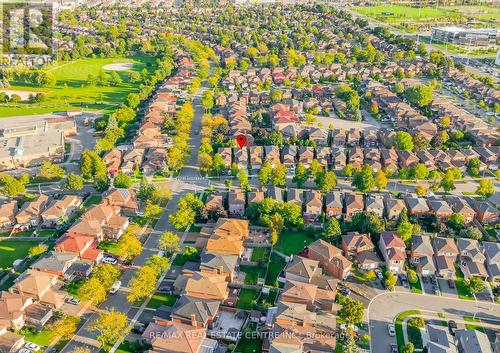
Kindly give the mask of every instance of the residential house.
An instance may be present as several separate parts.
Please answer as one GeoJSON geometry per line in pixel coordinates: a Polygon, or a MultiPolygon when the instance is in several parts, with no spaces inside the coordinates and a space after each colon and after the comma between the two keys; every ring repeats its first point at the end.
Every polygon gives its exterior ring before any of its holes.
{"type": "Polygon", "coordinates": [[[266,191],[266,197],[274,199],[277,202],[283,202],[283,191],[281,188],[273,186],[269,186],[266,191]]]}
{"type": "Polygon", "coordinates": [[[8,229],[12,228],[15,224],[16,220],[16,215],[18,211],[18,204],[16,200],[12,200],[12,201],[5,202],[1,204],[0,205],[0,229],[8,229]]]}
{"type": "Polygon", "coordinates": [[[332,168],[335,170],[341,170],[346,166],[347,158],[344,148],[334,147],[332,147],[331,152],[332,168]]]}
{"type": "Polygon", "coordinates": [[[234,164],[235,162],[239,169],[243,169],[246,171],[248,167],[248,148],[245,146],[241,148],[233,148],[233,162],[234,164]]]}
{"type": "Polygon", "coordinates": [[[402,211],[406,209],[406,206],[403,200],[397,199],[390,197],[385,197],[383,203],[384,201],[384,205],[385,217],[389,220],[397,220],[399,217],[402,211]]]}
{"type": "Polygon", "coordinates": [[[361,234],[357,232],[349,232],[349,233],[342,235],[342,248],[347,257],[355,257],[358,253],[366,251],[374,251],[375,247],[369,235],[367,234],[361,234]]]}
{"type": "Polygon", "coordinates": [[[58,276],[45,272],[33,270],[27,270],[17,278],[14,284],[8,291],[12,293],[29,296],[40,303],[44,304],[56,309],[60,309],[64,302],[65,294],[54,289],[53,288],[57,281],[58,276]]]}
{"type": "Polygon", "coordinates": [[[231,148],[227,147],[222,148],[222,147],[218,149],[218,154],[222,157],[226,169],[229,170],[231,169],[232,161],[232,155],[231,148]]]}
{"type": "MultiPolygon", "coordinates": [[[[297,156],[298,152],[297,146],[293,145],[285,145],[282,150],[282,154],[283,166],[284,164],[287,168],[290,167],[295,166],[297,160],[297,156]]],[[[312,157],[311,160],[312,162],[312,157]]]]}
{"type": "Polygon", "coordinates": [[[229,282],[233,281],[236,275],[236,271],[238,259],[238,255],[215,254],[203,252],[201,256],[200,272],[225,276],[226,280],[229,282]]]}
{"type": "Polygon", "coordinates": [[[143,340],[151,345],[150,352],[177,353],[215,353],[217,349],[218,345],[217,341],[206,336],[206,328],[202,328],[173,321],[163,321],[160,323],[150,322],[146,329],[142,335],[143,340]]]}
{"type": "Polygon", "coordinates": [[[500,243],[494,242],[483,242],[484,254],[486,258],[486,265],[489,276],[489,281],[496,282],[500,282],[500,243]]]}
{"type": "Polygon", "coordinates": [[[263,163],[264,149],[262,146],[251,146],[249,149],[250,157],[250,161],[251,169],[255,171],[257,171],[261,169],[263,163]]]}
{"type": "Polygon", "coordinates": [[[224,196],[222,193],[216,192],[208,195],[205,204],[205,208],[208,212],[212,212],[217,210],[223,208],[224,202],[224,196]]]}
{"type": "Polygon", "coordinates": [[[123,160],[119,170],[122,172],[131,175],[140,168],[143,162],[145,151],[144,149],[134,148],[130,150],[123,153],[123,160]]]}
{"type": "Polygon", "coordinates": [[[9,329],[18,330],[24,327],[25,323],[25,317],[24,313],[25,309],[33,303],[33,301],[31,297],[19,294],[12,293],[5,291],[0,291],[0,327],[5,327],[9,329]]]}
{"type": "Polygon", "coordinates": [[[280,163],[280,151],[278,147],[276,146],[266,146],[264,147],[265,155],[265,162],[270,162],[272,167],[273,167],[280,163]]]}
{"type": "Polygon", "coordinates": [[[308,222],[316,222],[322,216],[323,199],[322,195],[319,191],[315,190],[307,190],[306,192],[305,211],[303,215],[305,220],[308,222]]]}
{"type": "Polygon", "coordinates": [[[464,329],[456,330],[455,336],[455,340],[457,349],[459,353],[493,353],[490,342],[488,336],[484,332],[477,330],[464,329]]]}
{"type": "Polygon", "coordinates": [[[231,189],[229,192],[228,200],[229,214],[230,216],[234,216],[241,217],[246,214],[245,213],[245,193],[240,189],[231,189]]]}
{"type": "Polygon", "coordinates": [[[107,173],[112,176],[117,174],[120,169],[120,167],[122,163],[122,151],[121,151],[117,149],[113,149],[104,154],[103,158],[102,156],[102,161],[106,164],[107,173]]]}
{"type": "Polygon", "coordinates": [[[219,218],[213,229],[206,246],[206,252],[210,253],[219,254],[236,255],[241,256],[244,252],[243,242],[249,235],[248,221],[246,220],[219,218]]]}
{"type": "Polygon", "coordinates": [[[277,311],[275,317],[275,324],[292,326],[313,327],[316,322],[317,318],[316,312],[312,312],[307,309],[307,304],[289,302],[279,301],[277,307],[277,311]]]}
{"type": "Polygon", "coordinates": [[[320,239],[309,245],[307,252],[309,259],[318,261],[322,268],[328,273],[336,278],[345,279],[350,274],[352,263],[347,258],[342,255],[342,251],[326,241],[320,239]]]}
{"type": "Polygon", "coordinates": [[[49,205],[41,214],[42,222],[42,226],[49,228],[51,227],[55,227],[62,224],[72,217],[75,213],[81,206],[83,202],[82,198],[78,196],[72,195],[66,195],[61,199],[52,201],[49,205]]]}
{"type": "Polygon", "coordinates": [[[79,259],[89,261],[95,264],[100,263],[103,257],[103,252],[97,248],[96,239],[92,237],[74,234],[66,234],[58,243],[55,247],[55,251],[63,253],[69,253],[78,255],[79,259]]]}
{"type": "Polygon", "coordinates": [[[222,301],[228,298],[228,284],[224,275],[218,275],[200,272],[194,272],[194,273],[182,275],[178,277],[187,276],[184,288],[177,288],[177,279],[173,286],[177,289],[182,289],[182,294],[201,299],[222,301]]]}
{"type": "Polygon", "coordinates": [[[453,338],[449,332],[447,327],[436,325],[427,325],[427,331],[429,339],[426,346],[429,353],[457,353],[457,351],[453,338]]]}
{"type": "Polygon", "coordinates": [[[18,352],[22,348],[25,343],[25,337],[22,335],[8,331],[6,327],[0,327],[0,351],[6,353],[11,353],[18,352]]]}
{"type": "Polygon", "coordinates": [[[306,146],[302,146],[299,148],[298,157],[298,163],[303,164],[306,168],[310,167],[314,159],[314,151],[313,147],[306,146]]]}
{"type": "Polygon", "coordinates": [[[139,203],[137,199],[135,191],[132,189],[111,189],[104,197],[102,203],[110,206],[119,207],[121,212],[122,213],[127,216],[136,216],[139,212],[139,203]]]}
{"type": "Polygon", "coordinates": [[[370,195],[366,197],[365,203],[365,207],[367,212],[371,212],[382,218],[384,213],[384,204],[382,196],[376,195],[370,195]]]}
{"type": "Polygon", "coordinates": [[[212,324],[219,311],[220,302],[216,300],[208,300],[182,295],[173,306],[171,315],[171,321],[174,322],[190,325],[194,327],[205,328],[212,324]]]}
{"type": "Polygon", "coordinates": [[[433,256],[434,250],[429,236],[413,235],[411,239],[411,247],[410,260],[411,264],[415,266],[417,273],[423,276],[429,276],[434,275],[436,271],[436,267],[433,256]]]}
{"type": "Polygon", "coordinates": [[[248,203],[249,205],[253,203],[255,204],[259,204],[264,200],[265,196],[264,192],[263,191],[258,189],[254,189],[248,193],[248,203]]]}
{"type": "Polygon", "coordinates": [[[500,212],[490,205],[488,201],[484,201],[474,200],[471,205],[476,213],[477,220],[483,224],[496,224],[499,220],[499,216],[500,212]]]}
{"type": "Polygon", "coordinates": [[[343,204],[343,195],[339,192],[330,192],[326,194],[325,199],[325,206],[327,220],[328,219],[332,217],[340,218],[342,216],[343,204]]]}
{"type": "Polygon", "coordinates": [[[409,215],[411,215],[419,217],[425,216],[429,214],[430,210],[425,199],[424,198],[414,197],[406,197],[405,200],[406,205],[408,212],[409,215]]]}
{"type": "Polygon", "coordinates": [[[427,198],[427,203],[431,212],[439,219],[442,221],[447,221],[452,216],[453,212],[453,211],[446,201],[444,200],[433,198],[429,198],[428,200],[427,198]]]}
{"type": "Polygon", "coordinates": [[[347,193],[344,193],[345,215],[345,219],[347,220],[351,220],[354,215],[358,213],[363,212],[364,208],[363,195],[349,192],[345,192],[347,193]]]}
{"type": "Polygon", "coordinates": [[[434,254],[436,262],[437,267],[437,271],[439,275],[445,278],[455,278],[455,263],[459,254],[457,246],[453,238],[435,237],[433,241],[434,254]]]}
{"type": "Polygon", "coordinates": [[[322,270],[319,266],[319,261],[306,258],[299,256],[295,256],[292,261],[287,264],[284,270],[286,279],[307,283],[311,283],[314,277],[318,276],[322,274],[322,270]]]}
{"type": "Polygon", "coordinates": [[[387,269],[395,273],[399,273],[404,272],[404,267],[406,256],[406,247],[404,241],[393,232],[391,231],[385,231],[380,234],[379,248],[385,260],[387,269]]]}
{"type": "Polygon", "coordinates": [[[38,226],[41,220],[41,215],[42,213],[48,205],[49,201],[49,197],[44,194],[40,194],[37,198],[32,201],[26,202],[16,216],[16,222],[18,225],[25,226],[34,227],[38,226]]]}
{"type": "Polygon", "coordinates": [[[305,304],[307,309],[308,310],[313,312],[317,310],[328,311],[332,311],[335,306],[335,292],[323,289],[314,284],[295,281],[291,280],[287,280],[280,296],[280,301],[292,303],[305,304]]]}
{"type": "Polygon", "coordinates": [[[403,168],[410,168],[415,166],[420,161],[416,154],[412,152],[403,150],[398,150],[397,152],[399,165],[403,168]]]}
{"type": "Polygon", "coordinates": [[[78,260],[78,254],[50,251],[37,259],[37,261],[31,264],[30,268],[34,270],[48,273],[57,276],[64,277],[71,266],[78,260]]]}
{"type": "Polygon", "coordinates": [[[287,202],[290,202],[297,205],[298,206],[302,209],[304,204],[304,190],[302,189],[293,188],[289,188],[287,192],[287,202]]]}
{"type": "Polygon", "coordinates": [[[486,280],[488,277],[488,273],[485,266],[485,262],[486,258],[483,252],[480,244],[478,240],[466,238],[458,238],[456,243],[459,253],[459,265],[464,276],[466,280],[472,277],[477,277],[486,280]]]}
{"type": "Polygon", "coordinates": [[[456,196],[447,196],[444,198],[446,201],[451,207],[454,212],[460,214],[464,217],[466,225],[467,224],[469,224],[474,220],[475,216],[475,212],[473,208],[469,206],[469,205],[465,200],[460,197],[456,196]]]}

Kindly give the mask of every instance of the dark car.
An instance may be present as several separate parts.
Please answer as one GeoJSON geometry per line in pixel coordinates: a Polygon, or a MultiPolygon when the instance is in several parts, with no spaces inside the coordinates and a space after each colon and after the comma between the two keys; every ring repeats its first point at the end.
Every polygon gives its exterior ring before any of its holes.
{"type": "Polygon", "coordinates": [[[390,353],[398,353],[398,349],[396,344],[390,344],[390,353]]]}
{"type": "Polygon", "coordinates": [[[448,279],[448,284],[449,288],[453,288],[451,289],[455,288],[455,284],[453,280],[452,279],[448,279]]]}
{"type": "Polygon", "coordinates": [[[448,324],[449,332],[453,335],[455,335],[455,333],[458,327],[457,328],[457,323],[455,321],[451,320],[447,322],[449,323],[448,324]]]}
{"type": "Polygon", "coordinates": [[[350,295],[351,294],[351,290],[349,288],[345,287],[340,287],[340,290],[341,294],[345,295],[346,296],[350,295]]]}
{"type": "Polygon", "coordinates": [[[142,334],[145,330],[145,325],[141,323],[136,323],[132,329],[132,332],[138,334],[142,334]]]}

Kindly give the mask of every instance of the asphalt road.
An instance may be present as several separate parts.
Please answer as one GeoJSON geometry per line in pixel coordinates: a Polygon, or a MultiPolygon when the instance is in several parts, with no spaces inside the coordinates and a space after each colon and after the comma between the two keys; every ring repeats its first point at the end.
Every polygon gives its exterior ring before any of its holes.
{"type": "Polygon", "coordinates": [[[371,353],[386,353],[390,352],[390,344],[396,343],[396,337],[390,337],[388,333],[388,324],[393,323],[396,316],[400,313],[409,310],[419,310],[423,312],[443,313],[447,317],[456,317],[475,316],[480,319],[499,323],[498,327],[500,330],[500,305],[489,302],[456,299],[436,296],[397,292],[386,292],[376,296],[369,304],[366,315],[369,322],[371,340],[371,353]]]}

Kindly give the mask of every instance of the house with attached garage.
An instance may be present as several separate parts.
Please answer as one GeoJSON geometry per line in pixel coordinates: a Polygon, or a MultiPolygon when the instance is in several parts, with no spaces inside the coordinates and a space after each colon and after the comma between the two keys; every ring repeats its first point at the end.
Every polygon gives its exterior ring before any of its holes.
{"type": "Polygon", "coordinates": [[[403,200],[392,198],[394,197],[385,197],[383,203],[384,201],[384,211],[385,217],[389,220],[397,220],[399,217],[402,211],[406,209],[406,205],[403,200]]]}
{"type": "Polygon", "coordinates": [[[16,224],[23,226],[34,227],[38,226],[41,220],[41,215],[49,203],[49,196],[44,194],[40,194],[37,198],[24,204],[16,216],[16,224]]]}
{"type": "Polygon", "coordinates": [[[13,200],[0,204],[0,229],[8,229],[12,228],[15,224],[16,220],[16,216],[18,209],[18,204],[16,200],[13,200]]]}
{"type": "Polygon", "coordinates": [[[171,317],[171,321],[174,322],[190,325],[194,327],[207,328],[215,321],[219,311],[220,301],[214,300],[209,300],[192,297],[183,294],[176,302],[172,309],[171,317]]]}
{"type": "Polygon", "coordinates": [[[340,218],[342,216],[343,206],[343,197],[342,193],[335,191],[333,192],[328,192],[325,197],[325,204],[326,218],[328,219],[332,217],[340,218]]]}
{"type": "Polygon", "coordinates": [[[41,214],[42,222],[42,226],[48,228],[55,227],[62,224],[66,220],[70,218],[81,206],[83,202],[82,198],[74,195],[66,195],[61,199],[52,201],[48,206],[41,214]]]}
{"type": "Polygon", "coordinates": [[[410,261],[412,265],[416,267],[416,272],[423,276],[430,276],[435,274],[436,270],[436,266],[434,260],[434,250],[429,236],[417,235],[413,235],[411,239],[411,246],[410,261]]]}
{"type": "Polygon", "coordinates": [[[344,279],[351,273],[352,263],[347,258],[342,255],[342,250],[323,240],[319,239],[307,247],[307,252],[309,259],[319,261],[320,266],[329,274],[338,279],[344,279]]]}
{"type": "Polygon", "coordinates": [[[380,250],[383,255],[386,265],[387,269],[395,273],[399,273],[404,272],[404,268],[406,257],[406,247],[404,242],[401,238],[397,236],[395,232],[391,231],[385,231],[380,234],[379,247],[380,250]]]}
{"type": "Polygon", "coordinates": [[[285,302],[303,304],[305,304],[307,309],[314,312],[318,310],[329,311],[331,312],[335,306],[335,292],[323,289],[312,283],[305,283],[291,280],[287,280],[283,289],[279,300],[285,302]]]}
{"type": "Polygon", "coordinates": [[[486,265],[489,276],[489,280],[493,282],[500,282],[500,243],[494,242],[483,242],[484,254],[486,258],[486,265]]]}
{"type": "Polygon", "coordinates": [[[488,273],[486,269],[485,262],[486,258],[484,254],[481,246],[478,240],[466,238],[458,238],[456,244],[459,251],[459,265],[466,280],[472,277],[477,277],[486,280],[488,277],[488,273]]]}
{"type": "Polygon", "coordinates": [[[451,238],[435,237],[433,241],[434,254],[436,262],[437,267],[437,271],[440,276],[444,278],[455,278],[455,263],[459,254],[459,252],[454,240],[451,238]]]}

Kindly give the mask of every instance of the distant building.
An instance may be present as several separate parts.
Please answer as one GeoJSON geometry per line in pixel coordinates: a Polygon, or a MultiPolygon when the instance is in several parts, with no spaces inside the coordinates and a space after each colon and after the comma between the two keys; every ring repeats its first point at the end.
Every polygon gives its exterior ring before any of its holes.
{"type": "Polygon", "coordinates": [[[479,47],[485,47],[496,46],[499,41],[500,43],[500,29],[492,28],[467,28],[451,26],[443,27],[432,28],[432,39],[446,43],[459,45],[479,47]]]}

